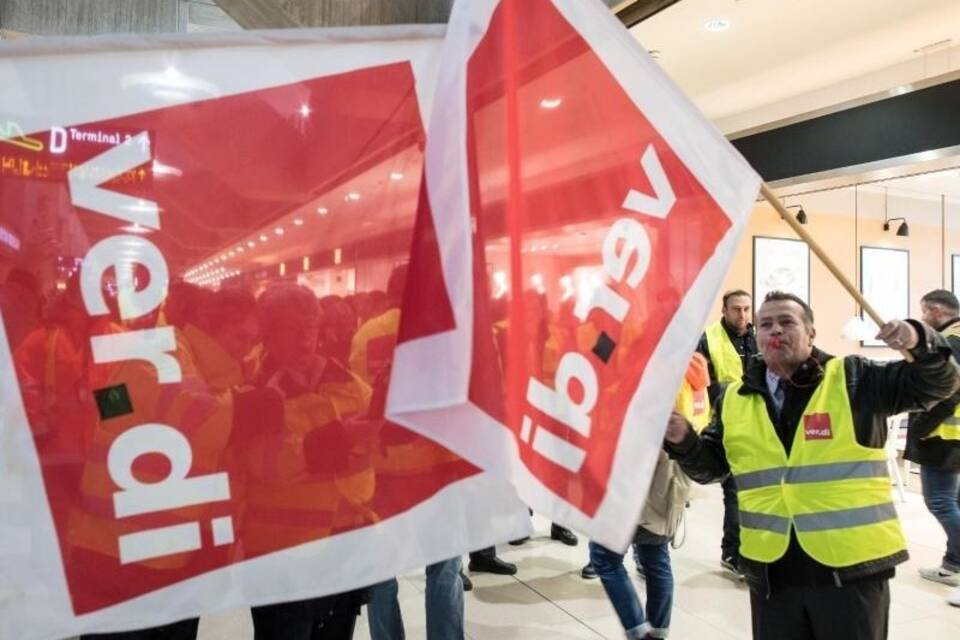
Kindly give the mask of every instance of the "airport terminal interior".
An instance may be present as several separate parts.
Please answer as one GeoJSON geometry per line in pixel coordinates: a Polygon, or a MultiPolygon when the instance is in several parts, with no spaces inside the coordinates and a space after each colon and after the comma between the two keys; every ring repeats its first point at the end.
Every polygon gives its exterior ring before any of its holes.
{"type": "MultiPolygon", "coordinates": [[[[787,209],[884,318],[919,317],[921,295],[940,288],[960,296],[960,0],[709,0],[635,1],[605,2],[676,84],[761,175],[787,209]]],[[[363,167],[318,198],[303,201],[258,225],[202,229],[183,216],[176,231],[198,243],[175,255],[178,275],[190,285],[213,290],[241,285],[257,295],[275,280],[293,280],[324,299],[384,289],[409,242],[419,190],[418,169],[423,157],[421,132],[410,130],[366,148],[363,167]],[[344,224],[344,213],[363,224],[344,224]]],[[[598,579],[580,576],[589,558],[586,535],[573,547],[551,538],[551,521],[535,513],[533,537],[522,545],[498,544],[498,558],[517,565],[516,575],[497,575],[463,568],[474,588],[465,594],[465,634],[470,640],[622,638],[625,632],[598,579]]],[[[751,295],[754,313],[767,291],[788,291],[807,301],[816,313],[817,347],[829,353],[893,361],[901,356],[875,337],[877,328],[824,264],[765,201],[758,198],[711,309],[710,323],[720,320],[723,291],[742,290],[751,295]]],[[[675,582],[671,638],[732,640],[752,638],[749,590],[744,582],[721,566],[722,491],[717,484],[694,487],[670,552],[675,582]]],[[[960,608],[946,603],[952,587],[922,578],[918,570],[939,565],[948,537],[924,503],[918,466],[903,458],[907,434],[906,415],[890,417],[886,451],[892,496],[906,536],[910,560],[898,566],[891,587],[889,638],[896,640],[960,638],[960,608]]],[[[176,6],[167,24],[147,27],[158,16],[129,16],[130,26],[94,20],[76,30],[48,14],[57,1],[0,0],[0,39],[19,42],[59,35],[93,35],[111,31],[219,34],[284,25],[269,21],[280,1],[158,0],[176,6]]],[[[606,229],[606,222],[581,221],[567,225],[548,224],[529,237],[523,251],[531,282],[551,313],[559,313],[567,299],[590,287],[599,271],[582,257],[606,229]]],[[[420,569],[399,577],[399,598],[408,639],[426,638],[425,575],[420,569]]],[[[506,296],[510,260],[498,211],[485,218],[487,269],[495,299],[506,296]]],[[[201,616],[199,640],[246,640],[255,637],[248,609],[201,616]]],[[[153,166],[154,178],[213,160],[214,151],[198,148],[181,158],[158,157],[153,166]]],[[[27,231],[0,213],[0,259],[13,256],[27,231]]],[[[41,215],[63,205],[63,191],[41,185],[29,194],[41,215]]],[[[68,252],[47,274],[63,292],[81,259],[68,252]]],[[[645,601],[645,582],[628,553],[625,563],[631,581],[645,601]]],[[[371,638],[365,609],[354,637],[371,638]]],[[[540,106],[561,116],[567,105],[547,103],[540,106]]],[[[444,17],[443,2],[420,2],[444,17]]],[[[192,203],[171,195],[170,209],[192,203]]],[[[223,221],[233,203],[218,203],[223,221]]],[[[69,244],[72,226],[57,229],[69,244]]],[[[239,204],[245,184],[233,187],[239,204]]],[[[176,140],[188,149],[190,133],[176,140]]],[[[257,117],[275,117],[265,109],[257,117]]]]}

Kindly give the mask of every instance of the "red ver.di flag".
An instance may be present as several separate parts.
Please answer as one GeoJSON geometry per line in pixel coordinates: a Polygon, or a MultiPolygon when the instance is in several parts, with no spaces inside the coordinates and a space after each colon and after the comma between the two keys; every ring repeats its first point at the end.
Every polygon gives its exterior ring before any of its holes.
{"type": "Polygon", "coordinates": [[[696,110],[603,4],[596,0],[480,0],[456,4],[449,26],[426,153],[426,172],[410,269],[419,286],[407,290],[388,406],[390,418],[432,437],[487,470],[509,477],[531,507],[613,548],[624,548],[633,534],[679,383],[759,189],[759,178],[729,144],[696,110]]]}
{"type": "Polygon", "coordinates": [[[528,533],[528,518],[513,489],[434,442],[382,419],[421,182],[425,131],[439,56],[440,29],[429,27],[230,35],[226,37],[36,41],[3,45],[0,67],[0,427],[0,637],[30,639],[154,626],[216,610],[310,598],[362,587],[412,569],[528,533]]]}

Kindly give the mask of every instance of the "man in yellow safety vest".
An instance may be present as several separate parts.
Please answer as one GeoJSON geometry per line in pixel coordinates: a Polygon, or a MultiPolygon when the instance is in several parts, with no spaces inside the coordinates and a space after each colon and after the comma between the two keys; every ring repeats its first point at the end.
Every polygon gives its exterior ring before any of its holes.
{"type": "MultiPolygon", "coordinates": [[[[907,445],[904,457],[920,465],[923,497],[927,507],[944,529],[947,537],[947,547],[940,566],[920,569],[920,575],[926,579],[958,587],[948,599],[951,604],[960,607],[960,392],[932,407],[928,412],[910,414],[907,445]]],[[[952,292],[940,289],[927,293],[921,300],[921,319],[939,331],[951,346],[955,358],[960,360],[960,302],[952,292]]]]}
{"type": "MultiPolygon", "coordinates": [[[[710,382],[708,397],[712,407],[725,385],[742,379],[746,363],[757,355],[757,349],[754,329],[751,323],[752,298],[745,290],[735,289],[724,293],[722,297],[722,314],[721,319],[707,327],[699,342],[697,349],[707,360],[710,382]]],[[[723,531],[721,542],[721,566],[740,578],[739,561],[739,534],[738,501],[735,483],[732,478],[727,478],[722,484],[724,508],[723,531]]]]}
{"type": "Polygon", "coordinates": [[[741,568],[750,587],[754,639],[879,640],[887,637],[890,596],[889,582],[895,567],[909,557],[891,495],[885,451],[886,417],[899,412],[926,409],[952,394],[959,382],[945,338],[922,322],[895,320],[884,325],[877,336],[892,348],[909,350],[914,361],[879,363],[855,355],[837,359],[812,346],[816,334],[811,307],[792,293],[770,292],[757,312],[757,340],[761,357],[751,362],[741,381],[732,383],[723,391],[709,426],[699,435],[678,412],[671,415],[666,436],[668,451],[695,482],[710,482],[732,473],[739,491],[741,568]]]}

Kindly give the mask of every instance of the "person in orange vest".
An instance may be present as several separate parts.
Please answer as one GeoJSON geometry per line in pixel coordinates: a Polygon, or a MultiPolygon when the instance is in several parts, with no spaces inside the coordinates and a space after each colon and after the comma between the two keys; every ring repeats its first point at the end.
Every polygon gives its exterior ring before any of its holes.
{"type": "Polygon", "coordinates": [[[3,319],[8,343],[11,351],[15,351],[24,338],[40,323],[42,308],[42,295],[39,283],[35,275],[21,268],[15,268],[8,273],[4,282],[0,287],[0,308],[3,312],[3,319]]]}
{"type": "MultiPolygon", "coordinates": [[[[725,291],[722,297],[721,319],[707,327],[698,344],[697,350],[707,359],[711,383],[708,392],[711,405],[715,402],[727,384],[740,380],[749,360],[757,356],[757,348],[754,328],[751,323],[752,297],[742,289],[725,291]]],[[[728,478],[721,483],[724,506],[723,529],[721,544],[721,567],[739,579],[743,579],[739,566],[739,528],[737,490],[732,478],[728,478]]]]}
{"type": "MultiPolygon", "coordinates": [[[[340,363],[318,353],[323,318],[317,297],[307,288],[291,282],[277,282],[268,286],[258,299],[263,345],[255,379],[257,386],[279,389],[285,398],[283,423],[274,427],[266,425],[235,451],[245,464],[244,495],[247,511],[239,533],[249,558],[275,550],[279,541],[284,546],[310,542],[377,522],[379,518],[371,503],[375,491],[374,448],[376,433],[365,419],[371,401],[371,387],[340,363]]],[[[364,596],[364,589],[304,600],[252,608],[255,640],[309,640],[321,632],[324,639],[351,638],[364,596]]]]}
{"type": "Polygon", "coordinates": [[[28,333],[14,353],[14,361],[29,422],[44,466],[49,489],[61,500],[71,502],[76,499],[77,489],[84,464],[84,452],[90,441],[98,419],[97,407],[92,390],[103,385],[104,379],[102,372],[93,371],[90,349],[90,336],[114,332],[117,326],[108,316],[92,319],[87,314],[81,297],[78,278],[67,282],[67,288],[51,302],[46,318],[28,333]]]}
{"type": "MultiPolygon", "coordinates": [[[[524,310],[526,347],[522,355],[528,372],[544,383],[552,386],[565,336],[562,322],[552,322],[547,297],[533,289],[526,289],[522,294],[524,310]]],[[[473,571],[512,575],[517,571],[515,565],[490,556],[490,548],[471,554],[471,560],[468,568],[473,571]]],[[[508,315],[500,319],[493,317],[496,343],[502,371],[507,372],[509,323],[509,300],[506,304],[498,304],[494,308],[508,315]]],[[[574,532],[555,522],[551,522],[550,538],[568,546],[577,546],[578,538],[574,532]]],[[[529,537],[511,541],[511,545],[518,546],[527,542],[529,537]]]]}
{"type": "MultiPolygon", "coordinates": [[[[472,474],[474,469],[458,456],[439,445],[397,425],[385,423],[380,433],[380,453],[377,457],[377,480],[380,497],[390,501],[397,487],[435,486],[437,476],[456,478],[472,474]]],[[[350,369],[374,387],[374,398],[370,412],[370,416],[383,422],[385,401],[393,355],[399,329],[401,299],[407,272],[406,265],[400,265],[391,274],[386,291],[389,308],[379,315],[369,319],[359,328],[351,343],[350,369]]],[[[464,637],[464,585],[461,558],[457,557],[427,565],[425,606],[428,637],[438,640],[453,640],[464,637]]],[[[371,640],[401,640],[406,636],[398,600],[398,581],[394,578],[369,587],[368,618],[371,640]]]]}
{"type": "MultiPolygon", "coordinates": [[[[243,360],[260,340],[259,321],[255,300],[250,294],[239,290],[224,290],[214,293],[181,283],[174,283],[163,308],[164,321],[175,327],[177,359],[184,379],[178,384],[158,386],[154,373],[141,361],[124,362],[112,368],[107,386],[124,385],[130,398],[130,413],[103,417],[93,438],[94,450],[105,448],[114,436],[133,425],[154,422],[174,425],[191,440],[192,455],[191,476],[219,472],[230,466],[228,444],[256,427],[250,418],[267,422],[282,419],[282,396],[273,389],[246,389],[243,360]]],[[[112,490],[111,480],[102,460],[90,459],[87,463],[81,483],[82,505],[71,515],[71,541],[80,552],[116,556],[115,537],[128,531],[125,526],[106,516],[99,504],[112,490]]],[[[191,640],[196,637],[199,619],[193,618],[150,629],[83,636],[84,640],[191,640]]],[[[179,554],[141,562],[142,566],[157,572],[182,572],[194,563],[207,567],[212,550],[204,549],[204,561],[196,554],[179,554]]],[[[207,507],[200,505],[165,513],[163,517],[182,522],[210,520],[214,514],[207,507]]],[[[165,470],[142,466],[139,472],[146,477],[164,478],[165,470]]],[[[227,555],[237,554],[235,545],[218,552],[227,555]]],[[[235,491],[239,479],[234,478],[235,491]]]]}

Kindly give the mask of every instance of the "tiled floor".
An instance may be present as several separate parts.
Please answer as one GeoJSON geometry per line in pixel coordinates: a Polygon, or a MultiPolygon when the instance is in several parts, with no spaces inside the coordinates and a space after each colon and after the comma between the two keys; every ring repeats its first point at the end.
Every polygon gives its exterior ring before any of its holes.
{"type": "MultiPolygon", "coordinates": [[[[500,546],[500,556],[519,565],[518,576],[472,575],[475,589],[466,595],[467,635],[474,640],[524,639],[578,639],[623,638],[623,632],[598,581],[584,581],[578,576],[587,554],[585,540],[576,547],[567,547],[549,540],[549,522],[535,517],[537,535],[523,547],[500,546]]],[[[672,554],[676,585],[671,635],[675,640],[750,639],[750,619],[747,589],[722,575],[718,565],[722,507],[719,486],[695,487],[692,508],[688,511],[686,543],[672,554]]],[[[912,489],[899,510],[910,545],[911,561],[900,567],[892,587],[891,640],[937,640],[960,637],[960,608],[949,607],[944,599],[950,588],[921,580],[916,567],[938,564],[945,540],[942,530],[926,510],[918,493],[912,489]]],[[[421,571],[400,579],[400,600],[406,626],[406,637],[411,640],[425,638],[424,601],[425,578],[421,571]]],[[[248,615],[245,611],[202,619],[200,640],[246,640],[253,637],[248,615]]],[[[365,640],[369,637],[365,619],[360,620],[355,638],[365,640]]],[[[643,582],[633,576],[642,594],[643,582]]],[[[911,476],[911,484],[918,484],[917,476],[911,476]]]]}

